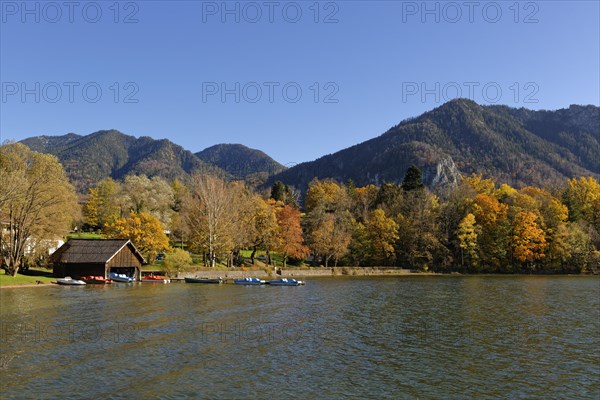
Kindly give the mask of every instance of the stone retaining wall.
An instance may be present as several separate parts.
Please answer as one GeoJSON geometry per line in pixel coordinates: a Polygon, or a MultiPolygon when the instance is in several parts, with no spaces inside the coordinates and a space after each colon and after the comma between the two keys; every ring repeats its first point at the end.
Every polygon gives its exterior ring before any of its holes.
{"type": "Polygon", "coordinates": [[[236,270],[225,270],[212,271],[208,270],[182,273],[178,274],[178,278],[192,277],[201,278],[216,278],[235,279],[249,277],[265,278],[288,277],[308,277],[331,276],[382,276],[403,275],[416,274],[410,272],[410,270],[395,268],[359,267],[337,267],[333,268],[290,269],[281,270],[281,275],[274,272],[270,275],[263,270],[252,270],[248,271],[236,270]]]}

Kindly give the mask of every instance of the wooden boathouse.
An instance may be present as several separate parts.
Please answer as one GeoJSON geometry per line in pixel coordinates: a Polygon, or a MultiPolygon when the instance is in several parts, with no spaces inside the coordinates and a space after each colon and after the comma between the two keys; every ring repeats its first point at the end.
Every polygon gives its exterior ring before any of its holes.
{"type": "Polygon", "coordinates": [[[141,276],[141,266],[146,263],[143,257],[129,239],[70,239],[51,255],[49,261],[53,267],[53,273],[55,277],[64,277],[69,276],[75,279],[90,275],[107,277],[110,272],[125,274],[139,280],[141,276]]]}

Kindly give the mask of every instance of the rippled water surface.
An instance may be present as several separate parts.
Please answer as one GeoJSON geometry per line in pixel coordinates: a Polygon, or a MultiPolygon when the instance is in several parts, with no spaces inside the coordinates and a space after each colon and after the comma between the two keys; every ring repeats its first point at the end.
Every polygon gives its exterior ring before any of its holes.
{"type": "Polygon", "coordinates": [[[596,277],[513,277],[476,276],[414,277],[388,278],[332,278],[310,279],[305,287],[249,287],[176,283],[65,287],[56,286],[0,290],[1,341],[0,398],[211,398],[312,399],[335,398],[531,398],[600,399],[600,279],[596,277]]]}

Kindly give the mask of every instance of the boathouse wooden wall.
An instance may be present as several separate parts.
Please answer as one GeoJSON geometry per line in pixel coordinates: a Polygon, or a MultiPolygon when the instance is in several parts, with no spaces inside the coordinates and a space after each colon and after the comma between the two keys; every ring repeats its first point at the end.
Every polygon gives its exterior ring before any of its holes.
{"type": "Polygon", "coordinates": [[[69,276],[74,279],[78,279],[83,276],[105,276],[105,264],[91,264],[87,263],[77,264],[67,263],[69,264],[57,264],[53,266],[53,275],[56,277],[64,277],[69,276]]]}
{"type": "Polygon", "coordinates": [[[106,275],[111,272],[123,273],[136,279],[141,279],[141,268],[142,264],[138,257],[137,258],[133,250],[130,246],[124,246],[106,265],[106,275]]]}
{"type": "Polygon", "coordinates": [[[139,259],[135,255],[130,246],[126,246],[118,252],[107,264],[107,268],[128,267],[135,267],[140,268],[142,264],[139,259]]]}
{"type": "Polygon", "coordinates": [[[70,276],[75,279],[90,275],[107,277],[110,272],[128,275],[137,279],[141,278],[141,267],[144,262],[143,258],[137,251],[132,243],[125,239],[92,239],[88,240],[78,239],[71,239],[50,256],[50,262],[53,266],[55,277],[61,277],[70,276]]]}

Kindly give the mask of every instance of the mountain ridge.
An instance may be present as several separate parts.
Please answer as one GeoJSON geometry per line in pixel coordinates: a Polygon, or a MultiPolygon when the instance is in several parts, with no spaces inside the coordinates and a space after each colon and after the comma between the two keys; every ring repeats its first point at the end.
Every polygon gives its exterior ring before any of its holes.
{"type": "Polygon", "coordinates": [[[213,164],[227,172],[237,179],[246,179],[253,176],[258,173],[265,173],[268,177],[286,169],[286,167],[276,161],[261,150],[251,148],[241,144],[236,144],[224,143],[211,146],[194,154],[199,158],[205,162],[213,164]]]}
{"type": "Polygon", "coordinates": [[[118,180],[130,173],[162,176],[167,179],[186,179],[193,171],[200,170],[229,179],[243,179],[255,186],[269,187],[276,179],[303,191],[314,178],[330,178],[345,182],[351,179],[358,185],[400,182],[409,166],[414,164],[423,170],[426,183],[431,186],[455,183],[460,174],[480,173],[515,186],[533,185],[552,186],[572,177],[587,175],[600,178],[600,107],[589,105],[576,105],[556,110],[533,110],[498,105],[482,106],[468,99],[455,99],[418,116],[405,119],[382,134],[363,142],[287,169],[262,151],[239,144],[217,144],[194,154],[167,139],[154,139],[147,136],[135,137],[113,130],[98,131],[85,136],[72,133],[60,136],[37,136],[21,140],[33,150],[56,154],[80,192],[108,175],[118,180]]]}
{"type": "Polygon", "coordinates": [[[136,137],[124,134],[115,129],[98,131],[84,136],[73,134],[53,137],[41,136],[25,139],[20,141],[34,150],[49,153],[58,157],[72,183],[82,192],[104,178],[111,177],[115,179],[121,179],[128,174],[144,174],[150,176],[160,176],[168,180],[177,179],[185,180],[193,171],[200,170],[216,175],[227,177],[227,173],[215,166],[206,163],[199,159],[190,152],[166,139],[156,140],[147,136],[136,137]]]}
{"type": "Polygon", "coordinates": [[[481,106],[470,100],[457,98],[419,116],[406,119],[382,134],[366,141],[309,162],[302,163],[278,174],[268,181],[281,180],[304,191],[312,178],[332,178],[344,182],[350,179],[357,185],[378,184],[385,182],[400,182],[409,166],[413,164],[429,173],[428,185],[432,183],[435,175],[431,171],[436,169],[442,161],[450,159],[462,174],[480,173],[516,186],[533,185],[554,185],[567,178],[583,175],[600,176],[600,168],[594,154],[600,154],[600,108],[595,106],[575,106],[554,111],[536,111],[499,106],[481,106]],[[554,120],[566,120],[582,110],[586,112],[585,118],[574,129],[564,125],[555,127],[561,140],[550,140],[553,136],[549,128],[554,120]],[[585,138],[585,146],[578,145],[580,137],[585,138]],[[520,119],[514,116],[521,113],[520,119]]]}

